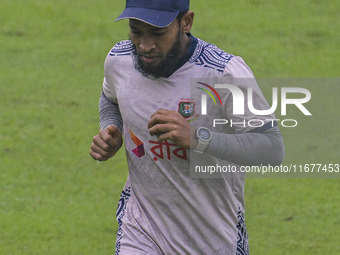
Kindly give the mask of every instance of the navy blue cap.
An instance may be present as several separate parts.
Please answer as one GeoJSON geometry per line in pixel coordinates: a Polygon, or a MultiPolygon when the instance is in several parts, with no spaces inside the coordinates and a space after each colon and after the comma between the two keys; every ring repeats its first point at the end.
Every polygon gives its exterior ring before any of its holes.
{"type": "Polygon", "coordinates": [[[179,13],[183,12],[187,12],[189,9],[189,0],[126,0],[126,7],[119,17],[115,20],[118,21],[124,19],[136,19],[157,27],[165,27],[171,24],[175,19],[179,13]]]}

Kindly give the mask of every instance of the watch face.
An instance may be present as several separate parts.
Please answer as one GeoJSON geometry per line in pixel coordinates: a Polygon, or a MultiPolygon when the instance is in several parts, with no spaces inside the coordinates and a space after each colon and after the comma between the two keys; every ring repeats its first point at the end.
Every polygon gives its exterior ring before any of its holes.
{"type": "Polygon", "coordinates": [[[201,128],[198,132],[198,135],[200,139],[208,141],[210,139],[211,135],[209,131],[209,130],[201,128]]]}

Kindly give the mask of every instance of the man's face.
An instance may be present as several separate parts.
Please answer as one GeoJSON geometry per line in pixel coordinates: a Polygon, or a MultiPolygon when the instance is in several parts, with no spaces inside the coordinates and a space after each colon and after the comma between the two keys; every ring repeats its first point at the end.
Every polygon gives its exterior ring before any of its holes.
{"type": "Polygon", "coordinates": [[[165,28],[158,28],[150,25],[143,22],[131,19],[129,23],[130,27],[130,38],[134,45],[137,57],[135,65],[137,69],[145,75],[150,75],[156,78],[169,75],[174,69],[177,62],[181,56],[182,51],[180,26],[177,20],[165,28]]]}

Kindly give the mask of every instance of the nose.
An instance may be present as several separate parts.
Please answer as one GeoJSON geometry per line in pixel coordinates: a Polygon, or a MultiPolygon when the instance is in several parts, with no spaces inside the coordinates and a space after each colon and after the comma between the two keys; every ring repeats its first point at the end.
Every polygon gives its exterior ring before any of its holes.
{"type": "Polygon", "coordinates": [[[145,53],[143,54],[151,52],[155,47],[155,40],[151,37],[153,36],[144,35],[141,39],[139,46],[139,48],[140,52],[145,53]]]}

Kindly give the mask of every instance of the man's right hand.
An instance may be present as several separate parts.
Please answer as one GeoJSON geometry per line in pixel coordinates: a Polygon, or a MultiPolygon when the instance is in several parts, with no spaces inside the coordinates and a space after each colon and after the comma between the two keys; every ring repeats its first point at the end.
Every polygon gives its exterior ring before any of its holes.
{"type": "Polygon", "coordinates": [[[98,135],[94,136],[93,138],[93,142],[92,142],[90,154],[93,159],[100,161],[105,161],[114,156],[116,153],[121,147],[123,142],[122,135],[121,131],[115,126],[110,126],[105,129],[100,130],[98,135]]]}

